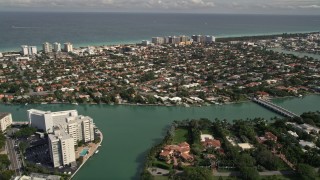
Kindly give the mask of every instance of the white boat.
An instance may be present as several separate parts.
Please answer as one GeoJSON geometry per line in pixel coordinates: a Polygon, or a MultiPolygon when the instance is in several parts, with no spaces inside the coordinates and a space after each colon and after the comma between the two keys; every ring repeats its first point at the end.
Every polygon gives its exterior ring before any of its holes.
{"type": "Polygon", "coordinates": [[[74,105],[78,105],[78,103],[71,103],[74,105]]]}
{"type": "Polygon", "coordinates": [[[27,104],[29,103],[25,103],[25,106],[29,105],[27,104]]]}
{"type": "Polygon", "coordinates": [[[100,151],[98,150],[94,152],[96,153],[94,154],[96,154],[100,151]]]}

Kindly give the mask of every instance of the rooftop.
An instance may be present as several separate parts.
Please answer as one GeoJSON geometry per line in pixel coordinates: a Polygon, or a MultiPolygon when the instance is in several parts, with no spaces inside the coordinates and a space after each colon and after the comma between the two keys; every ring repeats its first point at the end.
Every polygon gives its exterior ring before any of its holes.
{"type": "Polygon", "coordinates": [[[0,119],[1,119],[10,114],[12,113],[4,112],[0,112],[0,119]]]}

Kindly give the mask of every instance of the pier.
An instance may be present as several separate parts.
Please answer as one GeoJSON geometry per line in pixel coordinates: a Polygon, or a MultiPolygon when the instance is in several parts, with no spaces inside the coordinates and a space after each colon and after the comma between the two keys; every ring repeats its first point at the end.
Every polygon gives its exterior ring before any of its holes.
{"type": "Polygon", "coordinates": [[[251,100],[256,103],[273,111],[283,116],[291,118],[298,117],[300,118],[301,117],[296,114],[273,103],[269,101],[261,99],[256,98],[252,98],[251,100]]]}

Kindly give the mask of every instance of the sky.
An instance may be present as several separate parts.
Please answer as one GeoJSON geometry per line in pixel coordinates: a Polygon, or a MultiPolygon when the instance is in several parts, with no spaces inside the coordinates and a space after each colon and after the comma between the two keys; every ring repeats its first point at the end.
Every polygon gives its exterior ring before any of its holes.
{"type": "Polygon", "coordinates": [[[169,12],[176,13],[216,13],[239,14],[285,14],[320,15],[320,0],[0,0],[0,11],[52,11],[93,12],[150,12],[165,13],[169,12]]]}

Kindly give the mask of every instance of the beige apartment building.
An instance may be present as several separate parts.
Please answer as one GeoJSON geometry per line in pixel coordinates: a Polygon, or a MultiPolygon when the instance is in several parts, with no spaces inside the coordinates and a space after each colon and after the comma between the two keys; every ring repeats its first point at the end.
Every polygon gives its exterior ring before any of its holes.
{"type": "Polygon", "coordinates": [[[11,113],[0,113],[0,130],[3,132],[5,132],[8,126],[9,127],[12,123],[12,117],[11,113]]]}

